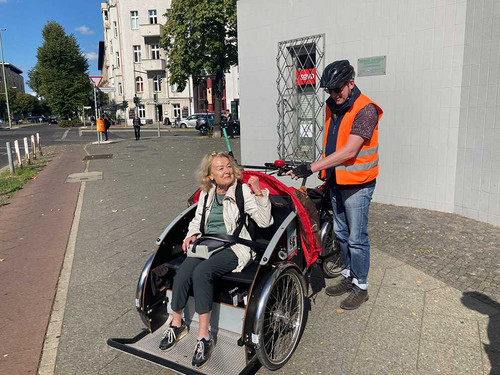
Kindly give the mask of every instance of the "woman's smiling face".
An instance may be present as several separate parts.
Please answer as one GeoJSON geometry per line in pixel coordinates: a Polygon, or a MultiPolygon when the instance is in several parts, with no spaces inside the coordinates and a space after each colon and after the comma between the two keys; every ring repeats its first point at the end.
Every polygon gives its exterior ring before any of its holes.
{"type": "Polygon", "coordinates": [[[214,180],[218,187],[225,190],[233,183],[235,178],[233,169],[229,161],[226,157],[216,157],[212,159],[211,168],[211,172],[209,176],[210,179],[214,180]]]}

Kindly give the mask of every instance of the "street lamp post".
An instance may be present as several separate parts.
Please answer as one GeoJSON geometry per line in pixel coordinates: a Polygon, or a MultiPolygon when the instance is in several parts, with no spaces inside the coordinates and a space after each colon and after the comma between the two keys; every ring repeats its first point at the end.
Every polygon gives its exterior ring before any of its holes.
{"type": "Polygon", "coordinates": [[[7,114],[8,114],[9,128],[12,128],[12,123],[10,114],[9,99],[8,95],[6,78],[5,71],[5,67],[3,53],[2,41],[1,36],[1,32],[6,31],[6,29],[1,27],[0,32],[0,50],[1,54],[2,70],[4,85],[5,94],[6,98],[7,114]]]}

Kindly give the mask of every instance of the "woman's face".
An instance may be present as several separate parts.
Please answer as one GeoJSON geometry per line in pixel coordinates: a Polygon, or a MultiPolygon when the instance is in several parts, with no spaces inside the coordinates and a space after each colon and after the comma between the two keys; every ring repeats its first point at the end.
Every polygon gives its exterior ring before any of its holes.
{"type": "Polygon", "coordinates": [[[229,161],[226,157],[216,157],[212,159],[211,168],[211,172],[209,176],[210,179],[214,180],[218,187],[223,188],[227,188],[233,183],[235,178],[233,169],[229,161]]]}

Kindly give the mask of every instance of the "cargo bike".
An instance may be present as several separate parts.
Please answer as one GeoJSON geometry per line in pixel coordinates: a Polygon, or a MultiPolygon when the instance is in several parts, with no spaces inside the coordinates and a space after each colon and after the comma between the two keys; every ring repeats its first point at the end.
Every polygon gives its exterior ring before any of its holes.
{"type": "Polygon", "coordinates": [[[252,248],[257,254],[255,261],[238,273],[229,273],[214,282],[214,302],[211,318],[211,331],[216,343],[212,357],[203,368],[191,367],[192,349],[195,345],[198,325],[198,317],[194,310],[194,299],[191,295],[184,311],[184,318],[189,328],[189,334],[170,351],[165,352],[157,348],[170,321],[172,288],[173,276],[186,256],[181,248],[189,223],[195,214],[199,191],[190,198],[191,205],[180,214],[169,224],[156,241],[157,249],[147,261],[138,280],[136,295],[136,307],[147,328],[133,338],[108,338],[108,345],[114,348],[184,374],[246,374],[255,372],[260,364],[271,370],[279,369],[289,360],[297,346],[305,324],[306,314],[306,297],[310,272],[313,265],[318,264],[326,277],[337,277],[343,268],[339,249],[333,234],[333,220],[327,189],[324,185],[314,189],[295,189],[280,182],[273,174],[282,175],[294,166],[290,163],[277,161],[263,166],[245,166],[241,183],[245,183],[251,175],[259,176],[261,187],[269,189],[274,223],[270,228],[258,228],[254,234],[252,248]]]}

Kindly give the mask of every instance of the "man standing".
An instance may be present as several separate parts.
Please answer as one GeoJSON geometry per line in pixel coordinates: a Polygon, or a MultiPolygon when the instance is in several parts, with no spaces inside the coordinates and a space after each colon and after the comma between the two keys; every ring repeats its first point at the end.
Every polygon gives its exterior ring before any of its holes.
{"type": "Polygon", "coordinates": [[[134,116],[133,123],[134,130],[135,136],[135,140],[139,140],[140,138],[140,132],[141,120],[138,116],[137,111],[134,116]]]}
{"type": "Polygon", "coordinates": [[[303,178],[318,170],[327,179],[335,218],[334,231],[339,243],[345,266],[339,284],[326,288],[326,294],[330,296],[338,296],[349,292],[348,297],[341,302],[340,307],[349,310],[357,308],[368,299],[368,285],[367,278],[370,262],[370,247],[367,229],[369,207],[374,190],[378,173],[378,123],[384,111],[370,99],[362,94],[354,82],[355,71],[347,59],[330,63],[323,73],[320,84],[330,95],[326,102],[326,119],[324,135],[324,150],[322,159],[310,164],[303,164],[288,172],[293,178],[303,178]]]}
{"type": "Polygon", "coordinates": [[[108,131],[111,125],[111,122],[106,112],[103,116],[104,118],[105,131],[103,132],[105,137],[104,141],[108,141],[108,131]]]}

